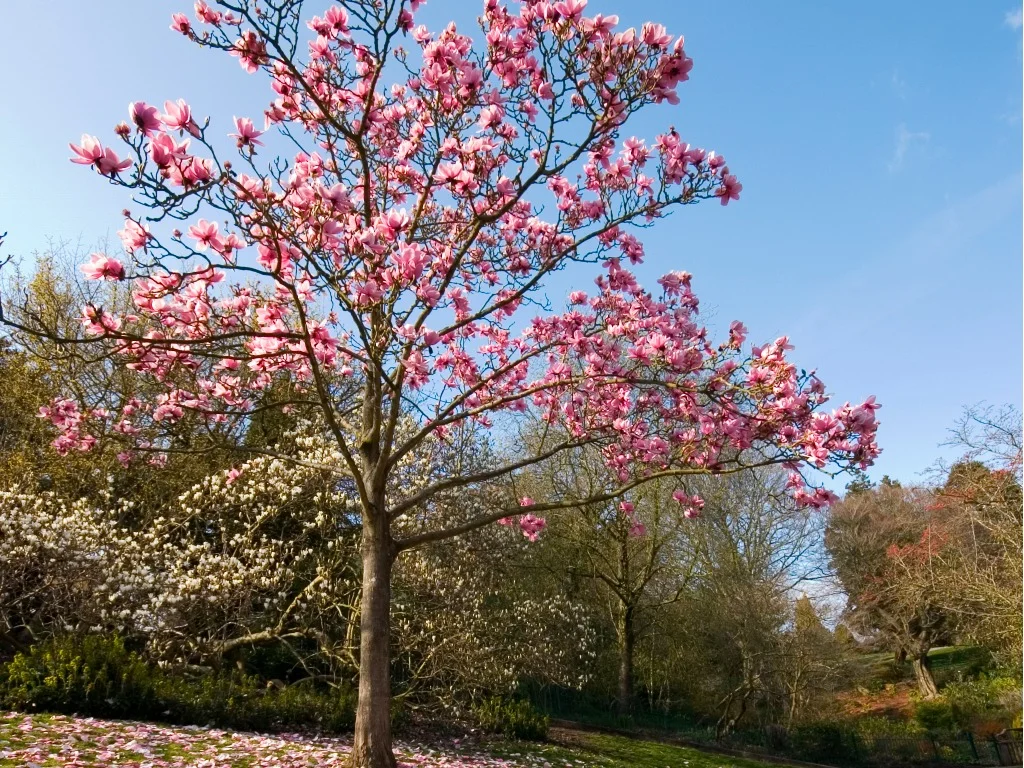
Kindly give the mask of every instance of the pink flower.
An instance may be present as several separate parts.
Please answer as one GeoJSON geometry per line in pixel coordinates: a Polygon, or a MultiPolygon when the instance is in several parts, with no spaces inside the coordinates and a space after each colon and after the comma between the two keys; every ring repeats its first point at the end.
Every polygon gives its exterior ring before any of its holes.
{"type": "Polygon", "coordinates": [[[93,253],[90,261],[80,266],[80,269],[87,279],[92,280],[102,280],[114,281],[123,279],[124,275],[124,268],[122,264],[116,260],[102,253],[93,253]]]}
{"type": "Polygon", "coordinates": [[[168,168],[175,161],[181,161],[185,159],[189,140],[185,140],[179,145],[169,134],[161,133],[151,139],[148,146],[150,156],[155,164],[161,168],[168,168]]]}
{"type": "Polygon", "coordinates": [[[742,185],[734,175],[726,173],[722,178],[721,185],[715,191],[716,196],[720,197],[722,206],[727,205],[730,200],[738,200],[742,189],[742,185]]]}
{"type": "Polygon", "coordinates": [[[583,26],[586,31],[592,33],[598,38],[606,36],[619,23],[619,17],[616,15],[605,16],[602,14],[598,14],[591,19],[584,18],[582,21],[583,26]]]}
{"type": "Polygon", "coordinates": [[[535,103],[531,101],[522,101],[519,105],[519,109],[526,117],[528,121],[533,122],[538,114],[539,110],[535,103]]]}
{"type": "Polygon", "coordinates": [[[742,345],[746,338],[747,333],[747,329],[743,323],[739,321],[733,321],[730,326],[730,343],[737,348],[742,345]]]}
{"type": "Polygon", "coordinates": [[[560,2],[554,5],[554,9],[564,18],[574,21],[579,20],[587,4],[587,0],[564,0],[564,2],[560,2]]]}
{"type": "Polygon", "coordinates": [[[191,28],[190,23],[186,15],[182,13],[176,13],[172,15],[172,22],[170,26],[171,30],[187,35],[191,34],[191,28]]]}
{"type": "Polygon", "coordinates": [[[531,507],[535,504],[534,500],[530,497],[522,497],[519,501],[520,507],[531,507]]]}
{"type": "Polygon", "coordinates": [[[682,506],[686,506],[683,512],[684,517],[688,519],[699,517],[705,502],[701,497],[696,495],[690,496],[682,489],[678,489],[673,492],[673,499],[682,506]]]}
{"type": "Polygon", "coordinates": [[[182,99],[180,99],[175,102],[169,101],[165,101],[164,107],[165,113],[159,115],[159,118],[169,130],[183,130],[191,132],[195,130],[190,108],[188,104],[182,99]]]}
{"type": "Polygon", "coordinates": [[[641,29],[641,39],[644,44],[655,47],[662,48],[667,47],[672,40],[665,27],[661,24],[645,23],[641,29]]]}
{"type": "Polygon", "coordinates": [[[324,21],[330,25],[331,29],[340,33],[348,34],[348,15],[346,10],[339,5],[333,5],[327,9],[324,15],[324,21]]]}
{"type": "Polygon", "coordinates": [[[96,163],[97,170],[103,175],[113,175],[129,168],[132,164],[130,159],[121,160],[110,148],[105,148],[102,156],[96,163]]]}
{"type": "Polygon", "coordinates": [[[218,235],[218,224],[215,222],[209,222],[204,219],[200,219],[198,223],[190,227],[188,231],[189,236],[197,240],[196,248],[200,251],[204,251],[209,247],[213,247],[214,250],[218,251],[222,250],[221,241],[218,235]]]}
{"type": "Polygon", "coordinates": [[[356,288],[356,304],[359,306],[369,306],[379,301],[383,297],[384,292],[376,281],[370,280],[359,284],[356,288]]]}
{"type": "Polygon", "coordinates": [[[264,132],[256,130],[250,118],[244,118],[234,117],[237,133],[229,134],[231,137],[236,138],[237,147],[249,146],[251,147],[257,145],[262,146],[262,143],[256,139],[264,132]]]}
{"type": "Polygon", "coordinates": [[[546,527],[546,519],[535,517],[532,513],[528,513],[520,518],[519,522],[520,528],[528,540],[532,541],[536,541],[540,532],[546,527]]]}
{"type": "Polygon", "coordinates": [[[81,145],[68,144],[77,157],[70,158],[75,164],[92,165],[103,175],[112,175],[124,170],[131,166],[131,160],[120,160],[116,154],[109,148],[104,148],[100,142],[93,136],[83,135],[81,139],[81,145]]]}
{"type": "Polygon", "coordinates": [[[255,32],[247,29],[235,42],[230,52],[232,56],[238,57],[241,67],[250,73],[255,73],[259,67],[268,61],[265,43],[259,39],[255,32]]]}
{"type": "Polygon", "coordinates": [[[149,105],[142,101],[139,101],[129,104],[129,111],[131,119],[139,132],[146,136],[151,136],[155,133],[160,130],[161,123],[155,106],[149,105]]]}
{"type": "Polygon", "coordinates": [[[103,155],[103,149],[102,145],[96,137],[84,134],[81,136],[81,145],[68,144],[72,151],[78,156],[71,159],[72,162],[85,165],[91,165],[97,163],[103,155]]]}
{"type": "Polygon", "coordinates": [[[202,22],[207,24],[216,25],[221,21],[222,13],[212,10],[203,0],[199,0],[195,3],[194,7],[197,18],[202,22]]]}
{"type": "Polygon", "coordinates": [[[147,228],[143,226],[131,219],[127,219],[124,228],[118,232],[120,238],[125,249],[129,253],[133,253],[138,250],[144,248],[151,236],[147,228]]]}

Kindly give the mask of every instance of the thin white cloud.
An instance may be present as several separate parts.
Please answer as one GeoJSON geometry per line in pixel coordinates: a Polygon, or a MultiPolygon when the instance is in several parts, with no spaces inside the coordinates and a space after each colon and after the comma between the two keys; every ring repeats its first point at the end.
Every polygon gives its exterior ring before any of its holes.
{"type": "Polygon", "coordinates": [[[1024,9],[1018,8],[1011,11],[1006,12],[1004,19],[1004,25],[1009,27],[1014,30],[1020,30],[1024,24],[1024,9]]]}
{"type": "Polygon", "coordinates": [[[894,70],[890,81],[893,92],[901,99],[905,100],[907,93],[907,83],[900,75],[898,70],[894,70]]]}
{"type": "Polygon", "coordinates": [[[930,134],[927,132],[917,132],[908,130],[905,124],[901,124],[897,127],[895,148],[893,155],[888,165],[888,169],[890,173],[898,171],[902,166],[909,151],[916,145],[925,145],[930,139],[930,134]]]}

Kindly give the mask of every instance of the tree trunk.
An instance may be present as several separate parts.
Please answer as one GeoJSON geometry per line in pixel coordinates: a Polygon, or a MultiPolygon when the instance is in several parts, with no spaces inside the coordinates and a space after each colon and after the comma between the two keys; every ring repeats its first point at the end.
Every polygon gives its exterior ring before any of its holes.
{"type": "Polygon", "coordinates": [[[391,734],[390,643],[391,570],[395,557],[394,545],[386,525],[364,516],[362,550],[363,568],[360,625],[359,690],[351,764],[353,768],[395,768],[391,734]]]}
{"type": "Polygon", "coordinates": [[[619,648],[619,673],[618,690],[619,696],[618,707],[619,715],[631,715],[634,691],[634,647],[635,643],[633,611],[633,607],[624,607],[620,616],[618,632],[619,648]]]}
{"type": "Polygon", "coordinates": [[[931,671],[931,666],[927,651],[913,658],[913,668],[919,691],[924,698],[929,699],[933,698],[938,695],[938,689],[935,680],[931,671]]]}

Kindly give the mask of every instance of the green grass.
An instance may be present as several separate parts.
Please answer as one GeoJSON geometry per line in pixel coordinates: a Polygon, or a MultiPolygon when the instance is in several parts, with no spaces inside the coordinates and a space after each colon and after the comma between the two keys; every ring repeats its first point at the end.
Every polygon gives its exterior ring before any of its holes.
{"type": "MultiPolygon", "coordinates": [[[[984,648],[968,646],[948,646],[931,649],[928,656],[933,672],[941,683],[948,679],[952,679],[959,674],[966,678],[973,678],[990,663],[990,653],[984,648]]],[[[885,682],[896,682],[914,678],[910,660],[898,665],[894,665],[894,655],[890,652],[876,652],[857,655],[857,659],[867,675],[877,678],[885,682]]]]}
{"type": "Polygon", "coordinates": [[[552,737],[561,744],[553,749],[565,750],[567,763],[573,759],[584,761],[583,765],[607,768],[767,768],[773,764],[761,761],[703,752],[690,748],[634,739],[610,734],[555,730],[552,737]]]}

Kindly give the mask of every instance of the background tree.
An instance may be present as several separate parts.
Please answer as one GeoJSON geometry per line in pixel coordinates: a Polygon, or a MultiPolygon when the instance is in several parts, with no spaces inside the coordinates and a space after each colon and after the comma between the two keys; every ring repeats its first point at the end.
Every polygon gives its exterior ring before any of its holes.
{"type": "Polygon", "coordinates": [[[845,500],[831,506],[825,538],[833,569],[847,595],[846,619],[854,629],[890,649],[900,658],[911,658],[920,693],[926,697],[936,696],[938,690],[931,672],[928,651],[950,637],[949,616],[933,587],[923,580],[909,581],[900,578],[899,558],[927,559],[935,544],[935,516],[932,496],[927,491],[885,483],[879,488],[848,494],[845,500]]]}
{"type": "MultiPolygon", "coordinates": [[[[34,268],[28,275],[13,267],[5,272],[1,289],[9,295],[23,295],[27,301],[11,311],[15,324],[44,324],[72,343],[62,344],[43,336],[25,333],[9,324],[0,340],[0,472],[22,491],[49,490],[72,499],[83,496],[97,502],[109,491],[141,502],[140,510],[162,505],[203,478],[209,470],[227,467],[223,453],[210,452],[188,456],[176,453],[144,465],[141,461],[130,467],[113,444],[84,444],[77,447],[53,439],[52,425],[40,417],[56,399],[71,392],[76,397],[96,404],[159,396],[160,386],[152,386],[114,361],[91,358],[78,352],[76,345],[87,338],[83,328],[83,306],[104,305],[111,311],[124,312],[130,309],[130,297],[119,283],[87,281],[77,268],[84,252],[81,246],[59,241],[33,257],[34,268]]],[[[180,420],[172,434],[180,445],[196,431],[200,420],[193,418],[180,420]]]]}
{"type": "MultiPolygon", "coordinates": [[[[599,605],[606,610],[617,641],[618,672],[617,699],[619,713],[626,716],[632,711],[635,683],[635,658],[637,644],[657,627],[663,608],[682,599],[695,563],[689,549],[687,530],[698,511],[694,508],[681,515],[673,486],[662,480],[652,480],[619,497],[584,505],[555,520],[545,531],[545,547],[549,568],[568,580],[591,579],[599,605]]],[[[540,469],[540,477],[524,487],[544,497],[585,499],[605,496],[620,483],[596,451],[583,450],[548,461],[540,469]]]]}
{"type": "Polygon", "coordinates": [[[850,673],[847,655],[849,646],[825,627],[816,608],[807,595],[803,594],[794,602],[792,627],[784,634],[781,678],[788,701],[785,720],[788,726],[794,725],[805,713],[813,711],[815,719],[821,719],[834,702],[835,694],[849,682],[850,673]]]}
{"type": "Polygon", "coordinates": [[[553,583],[537,580],[537,569],[523,566],[536,561],[525,540],[515,531],[493,526],[412,551],[397,563],[395,586],[395,624],[396,674],[403,698],[423,710],[463,713],[490,696],[513,696],[527,680],[531,685],[551,685],[576,690],[589,678],[595,643],[591,617],[577,596],[562,594],[553,583]]]}
{"type": "Polygon", "coordinates": [[[820,527],[808,510],[800,508],[785,495],[786,476],[777,470],[766,469],[726,478],[705,478],[689,481],[691,490],[698,490],[706,503],[692,535],[697,564],[695,583],[687,608],[690,642],[697,652],[690,664],[705,674],[698,697],[712,700],[719,734],[730,731],[747,718],[758,716],[763,723],[774,722],[786,695],[781,677],[786,657],[785,627],[791,623],[793,591],[821,576],[820,527]]]}
{"type": "MultiPolygon", "coordinates": [[[[303,23],[301,2],[268,6],[249,0],[197,6],[197,25],[175,13],[171,27],[204,48],[230,52],[247,71],[265,75],[273,89],[266,120],[280,129],[295,159],[261,159],[270,143],[248,118],[235,119],[236,161],[226,161],[208,122],[182,100],[156,108],[138,101],[116,130],[123,156],[90,135],[72,148],[75,160],[131,191],[137,207],[120,234],[131,264],[99,252],[82,268],[89,277],[130,281],[131,312],[87,304],[86,345],[32,310],[31,296],[19,298],[20,312],[5,310],[5,321],[23,332],[59,341],[111,365],[116,361],[162,391],[151,398],[69,392],[47,411],[68,451],[123,440],[125,455],[159,461],[171,454],[237,449],[255,413],[279,409],[320,418],[334,436],[338,460],[315,467],[349,477],[359,497],[362,558],[358,708],[353,765],[392,767],[389,663],[392,572],[398,553],[514,516],[529,535],[541,524],[538,515],[605,500],[652,478],[743,469],[748,464],[867,466],[876,455],[874,401],[825,413],[822,383],[786,361],[786,338],[741,354],[745,330],[736,323],[724,344],[713,347],[694,317],[697,303],[685,272],[665,275],[659,296],[643,290],[624,264],[643,260],[643,247],[630,230],[687,203],[737,200],[741,187],[720,156],[689,146],[671,129],[650,142],[619,137],[636,112],[658,102],[673,101],[691,66],[681,44],[656,23],[617,33],[615,17],[584,17],[584,2],[522,3],[516,12],[489,0],[481,15],[482,48],[451,26],[436,34],[414,24],[418,2],[349,1],[303,23]],[[438,493],[512,476],[532,464],[587,444],[600,449],[621,485],[596,499],[506,500],[457,525],[397,537],[396,522],[411,514],[424,521],[438,493]],[[397,465],[424,442],[465,424],[499,428],[529,409],[559,430],[532,453],[496,451],[494,464],[479,474],[439,478],[412,494],[394,482],[397,465]],[[579,263],[603,265],[596,292],[573,292],[567,311],[529,318],[548,276],[579,263]],[[398,425],[410,411],[419,415],[419,429],[403,436],[398,425]],[[195,419],[204,425],[181,440],[174,425],[195,419]]],[[[833,497],[793,472],[793,493],[803,503],[824,504],[833,497]]]]}
{"type": "Polygon", "coordinates": [[[1022,549],[1021,434],[1021,414],[1010,406],[982,406],[967,407],[952,429],[949,445],[962,451],[961,459],[951,465],[937,464],[934,471],[941,484],[936,490],[933,505],[937,535],[927,558],[913,557],[911,552],[897,552],[904,579],[916,584],[925,584],[936,593],[962,638],[984,645],[1011,667],[1019,667],[1021,652],[1021,614],[1024,553],[1022,549]]]}

